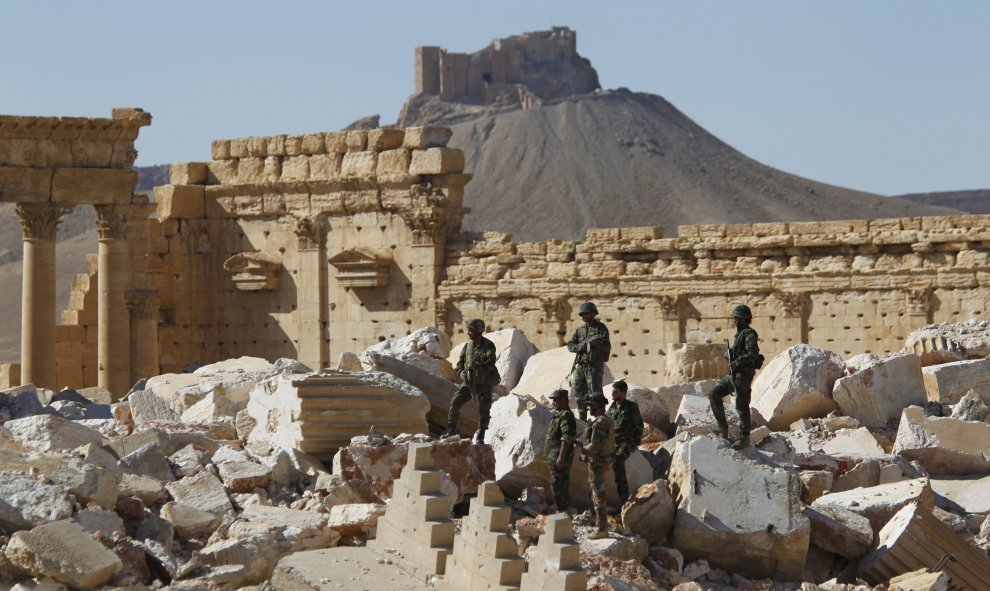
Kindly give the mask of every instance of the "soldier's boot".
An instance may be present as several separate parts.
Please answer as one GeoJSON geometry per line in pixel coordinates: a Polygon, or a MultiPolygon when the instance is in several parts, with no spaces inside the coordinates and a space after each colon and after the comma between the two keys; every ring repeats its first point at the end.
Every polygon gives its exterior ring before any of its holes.
{"type": "Polygon", "coordinates": [[[487,429],[482,428],[475,432],[472,441],[473,444],[479,445],[484,443],[485,434],[487,429]]]}
{"type": "Polygon", "coordinates": [[[740,435],[739,439],[734,443],[732,447],[737,450],[740,450],[750,446],[751,445],[750,438],[750,434],[747,430],[743,430],[740,435]]]}
{"type": "Polygon", "coordinates": [[[596,531],[589,535],[589,539],[600,539],[608,537],[609,531],[607,517],[603,516],[598,516],[597,523],[597,527],[596,531]]]}
{"type": "Polygon", "coordinates": [[[448,426],[446,431],[442,434],[441,439],[453,437],[458,435],[457,423],[452,422],[448,422],[448,426]]]}

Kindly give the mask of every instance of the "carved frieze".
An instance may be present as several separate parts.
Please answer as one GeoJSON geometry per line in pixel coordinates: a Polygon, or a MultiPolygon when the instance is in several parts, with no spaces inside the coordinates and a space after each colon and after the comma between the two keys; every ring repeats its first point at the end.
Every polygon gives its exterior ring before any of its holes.
{"type": "Polygon", "coordinates": [[[224,263],[224,268],[230,273],[232,281],[239,290],[248,291],[271,290],[277,289],[279,284],[278,277],[282,265],[280,259],[270,254],[259,252],[244,252],[228,258],[224,263]]]}
{"type": "Polygon", "coordinates": [[[314,250],[319,249],[323,236],[324,222],[321,216],[316,218],[295,218],[294,232],[297,237],[299,250],[314,250]]]}
{"type": "Polygon", "coordinates": [[[664,320],[679,320],[685,304],[685,297],[681,294],[676,295],[663,295],[658,298],[658,303],[664,320]]]}
{"type": "Polygon", "coordinates": [[[337,269],[337,279],[344,287],[353,287],[368,288],[387,286],[389,281],[389,267],[392,260],[370,249],[356,248],[343,251],[330,258],[328,262],[337,269]]]}
{"type": "Polygon", "coordinates": [[[72,211],[73,205],[56,205],[45,203],[39,204],[16,204],[16,211],[20,219],[24,239],[54,239],[61,216],[72,211]]]}

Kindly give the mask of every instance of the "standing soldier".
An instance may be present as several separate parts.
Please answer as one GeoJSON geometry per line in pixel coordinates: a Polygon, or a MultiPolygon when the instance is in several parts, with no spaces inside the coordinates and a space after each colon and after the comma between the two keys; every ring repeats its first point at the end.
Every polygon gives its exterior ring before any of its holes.
{"type": "Polygon", "coordinates": [[[613,468],[620,504],[624,504],[629,497],[629,486],[625,466],[626,461],[639,444],[643,433],[643,420],[637,404],[627,399],[628,384],[621,380],[612,384],[612,394],[613,402],[608,410],[608,415],[614,425],[616,447],[613,468]]]}
{"type": "Polygon", "coordinates": [[[603,396],[602,383],[605,362],[609,359],[611,348],[608,328],[594,317],[599,313],[593,302],[585,302],[579,306],[579,315],[584,322],[582,326],[578,327],[567,345],[568,350],[577,354],[572,369],[571,382],[576,400],[581,421],[587,421],[586,398],[592,394],[598,394],[603,396]]]}
{"type": "Polygon", "coordinates": [[[550,395],[554,408],[553,415],[548,428],[545,445],[544,460],[551,470],[551,489],[556,507],[559,512],[566,512],[569,508],[569,472],[573,457],[573,446],[576,433],[576,420],[569,407],[568,390],[559,389],[550,395]]]}
{"type": "Polygon", "coordinates": [[[736,409],[739,416],[741,433],[740,438],[732,447],[742,449],[750,444],[751,419],[750,412],[751,386],[756,370],[762,365],[763,357],[759,352],[758,335],[750,325],[752,318],[752,312],[746,304],[739,304],[732,310],[732,319],[737,330],[734,340],[728,351],[730,374],[719,381],[709,395],[712,412],[718,425],[720,437],[728,439],[728,426],[722,398],[735,392],[736,396],[736,409]]]}
{"type": "Polygon", "coordinates": [[[597,530],[588,537],[595,539],[608,537],[607,507],[605,493],[605,482],[608,470],[612,462],[615,449],[615,436],[612,422],[605,412],[607,401],[602,394],[592,394],[587,403],[593,419],[586,431],[587,443],[576,442],[589,466],[589,482],[597,525],[597,530]]]}
{"type": "Polygon", "coordinates": [[[496,348],[493,342],[483,336],[485,325],[484,320],[472,319],[467,324],[467,332],[469,340],[462,349],[456,369],[457,375],[463,381],[451,402],[448,418],[448,428],[445,436],[452,436],[458,433],[459,416],[462,405],[470,399],[474,399],[477,404],[480,417],[478,431],[474,434],[473,443],[482,443],[489,423],[493,386],[500,382],[500,377],[496,367],[496,348]]]}

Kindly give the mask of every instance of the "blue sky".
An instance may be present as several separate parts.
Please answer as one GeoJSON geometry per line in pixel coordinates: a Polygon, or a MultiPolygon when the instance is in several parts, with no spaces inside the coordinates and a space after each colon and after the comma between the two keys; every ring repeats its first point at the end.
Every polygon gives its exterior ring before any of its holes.
{"type": "Polygon", "coordinates": [[[0,114],[108,116],[113,106],[140,106],[153,114],[155,123],[140,136],[138,165],[208,159],[211,139],[337,129],[360,117],[379,112],[384,123],[393,121],[413,86],[413,47],[434,44],[455,51],[474,51],[496,38],[557,25],[577,30],[579,52],[593,62],[604,88],[622,87],[659,94],[718,137],[752,157],[774,167],[817,180],[883,194],[990,188],[990,2],[971,0],[944,2],[909,0],[772,0],[612,2],[558,1],[440,2],[270,2],[219,0],[150,2],[5,0],[0,7],[0,114]]]}

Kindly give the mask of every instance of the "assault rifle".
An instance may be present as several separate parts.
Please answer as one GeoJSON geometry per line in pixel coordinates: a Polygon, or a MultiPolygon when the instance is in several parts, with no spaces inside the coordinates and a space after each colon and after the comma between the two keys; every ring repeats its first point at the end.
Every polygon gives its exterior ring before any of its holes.
{"type": "Polygon", "coordinates": [[[738,398],[738,393],[733,374],[733,370],[731,366],[734,360],[732,351],[729,340],[726,338],[726,358],[729,362],[729,376],[731,384],[732,384],[733,392],[738,398]]]}

